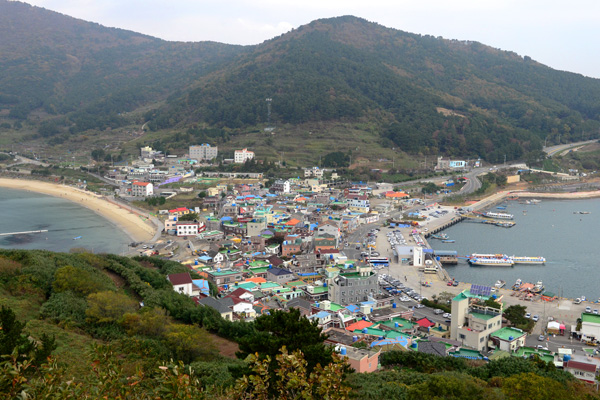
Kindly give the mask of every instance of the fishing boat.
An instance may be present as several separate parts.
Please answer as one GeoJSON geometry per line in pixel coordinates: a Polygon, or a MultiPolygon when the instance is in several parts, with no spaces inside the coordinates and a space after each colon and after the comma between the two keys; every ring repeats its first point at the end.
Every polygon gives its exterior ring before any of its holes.
{"type": "Polygon", "coordinates": [[[504,280],[497,280],[495,284],[494,285],[495,287],[499,289],[504,287],[506,283],[504,280]]]}
{"type": "Polygon", "coordinates": [[[449,239],[446,239],[442,240],[442,243],[455,243],[455,240],[449,239]]]}
{"type": "Polygon", "coordinates": [[[512,288],[513,290],[517,290],[521,287],[522,283],[522,280],[521,279],[517,279],[517,280],[513,286],[512,288]]]}
{"type": "Polygon", "coordinates": [[[509,258],[498,259],[492,258],[489,259],[485,258],[475,258],[469,260],[470,264],[476,266],[513,266],[514,262],[509,258]]]}
{"type": "Polygon", "coordinates": [[[536,294],[540,294],[544,291],[545,287],[543,285],[542,281],[538,281],[534,287],[531,291],[531,292],[536,294]]]}
{"type": "Polygon", "coordinates": [[[438,234],[431,234],[431,238],[442,240],[445,240],[449,238],[447,234],[445,233],[442,233],[438,234]]]}
{"type": "Polygon", "coordinates": [[[574,214],[590,214],[590,212],[588,211],[578,211],[574,212],[574,214]]]}
{"type": "Polygon", "coordinates": [[[515,256],[514,255],[511,257],[515,264],[544,264],[547,260],[543,257],[541,257],[515,256]]]}
{"type": "Polygon", "coordinates": [[[78,237],[74,237],[73,240],[77,240],[82,238],[82,236],[76,236],[78,237]]]}

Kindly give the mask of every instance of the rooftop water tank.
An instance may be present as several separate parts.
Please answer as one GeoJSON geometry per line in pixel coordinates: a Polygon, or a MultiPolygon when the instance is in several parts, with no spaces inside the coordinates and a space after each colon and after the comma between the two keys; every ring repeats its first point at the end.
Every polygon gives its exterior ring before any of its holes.
{"type": "Polygon", "coordinates": [[[354,335],[352,338],[352,341],[355,342],[358,340],[358,336],[354,335]]]}
{"type": "Polygon", "coordinates": [[[399,327],[399,323],[397,322],[394,323],[395,328],[398,328],[399,327]]]}
{"type": "Polygon", "coordinates": [[[362,331],[362,333],[367,334],[368,333],[368,329],[366,328],[365,327],[362,331]]]}
{"type": "Polygon", "coordinates": [[[396,303],[392,303],[392,308],[397,308],[397,304],[396,303]]]}
{"type": "Polygon", "coordinates": [[[571,355],[567,354],[566,353],[563,357],[563,362],[567,362],[571,360],[571,355]]]}
{"type": "Polygon", "coordinates": [[[346,347],[341,347],[340,352],[341,355],[346,355],[347,351],[346,347]]]}

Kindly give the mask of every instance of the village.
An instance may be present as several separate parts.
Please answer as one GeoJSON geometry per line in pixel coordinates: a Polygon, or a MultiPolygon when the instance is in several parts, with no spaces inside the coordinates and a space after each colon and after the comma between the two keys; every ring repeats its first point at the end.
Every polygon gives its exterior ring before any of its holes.
{"type": "MultiPolygon", "coordinates": [[[[226,320],[251,320],[272,310],[296,308],[329,335],[328,341],[359,372],[377,371],[379,354],[391,350],[415,351],[484,360],[506,357],[538,357],[570,372],[579,379],[593,382],[600,369],[596,340],[600,337],[600,316],[588,306],[547,294],[527,303],[507,289],[483,287],[454,281],[443,267],[444,261],[455,262],[455,254],[432,251],[427,240],[432,234],[463,219],[465,209],[442,204],[439,196],[424,196],[419,185],[355,182],[342,182],[334,170],[315,167],[302,169],[302,177],[276,180],[266,187],[261,173],[194,172],[194,166],[214,161],[219,154],[216,146],[190,146],[189,153],[181,157],[164,156],[148,147],[142,148],[140,159],[131,166],[113,169],[105,178],[118,184],[118,197],[131,200],[160,196],[171,197],[194,191],[193,183],[208,183],[200,206],[157,210],[157,218],[162,225],[155,241],[132,243],[131,254],[169,258],[188,266],[191,272],[167,276],[174,290],[194,298],[199,305],[215,308],[226,320]],[[516,327],[502,313],[512,305],[524,305],[534,322],[529,332],[516,327]],[[160,160],[164,168],[154,168],[154,160],[160,160]]],[[[488,170],[464,161],[446,160],[439,158],[438,168],[463,171],[470,167],[488,170]]],[[[468,179],[442,178],[435,181],[441,195],[454,185],[464,186],[468,179]]],[[[507,193],[501,193],[470,205],[469,211],[485,209],[507,193]]],[[[252,151],[241,149],[229,163],[242,164],[255,157],[252,151]]]]}

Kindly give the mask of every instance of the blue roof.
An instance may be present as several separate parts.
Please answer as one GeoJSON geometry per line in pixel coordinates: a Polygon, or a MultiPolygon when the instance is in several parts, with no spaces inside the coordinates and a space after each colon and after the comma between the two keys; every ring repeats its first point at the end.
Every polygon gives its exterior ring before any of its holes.
{"type": "Polygon", "coordinates": [[[198,260],[203,261],[209,261],[213,259],[209,256],[204,255],[199,257],[198,256],[198,260]]]}
{"type": "Polygon", "coordinates": [[[359,307],[355,305],[354,305],[350,304],[352,305],[347,305],[345,308],[354,313],[359,311],[359,307]]]}
{"type": "Polygon", "coordinates": [[[312,272],[310,273],[297,273],[297,275],[302,276],[315,276],[319,274],[316,272],[312,272]]]}
{"type": "Polygon", "coordinates": [[[397,344],[401,345],[405,347],[408,347],[408,341],[405,337],[399,336],[398,337],[387,339],[388,338],[374,341],[371,343],[371,347],[377,346],[392,345],[397,344]]]}
{"type": "Polygon", "coordinates": [[[316,314],[313,314],[312,317],[319,318],[324,318],[330,315],[331,314],[326,311],[321,311],[316,314]]]}
{"type": "Polygon", "coordinates": [[[232,219],[232,217],[226,216],[224,217],[223,218],[222,216],[221,221],[231,221],[232,219]]]}

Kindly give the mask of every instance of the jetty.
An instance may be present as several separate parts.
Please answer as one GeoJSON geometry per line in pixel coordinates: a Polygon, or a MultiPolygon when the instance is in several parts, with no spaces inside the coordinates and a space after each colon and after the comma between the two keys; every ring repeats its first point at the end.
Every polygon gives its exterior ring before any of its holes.
{"type": "Polygon", "coordinates": [[[14,232],[6,233],[0,233],[0,236],[7,236],[16,235],[27,234],[44,233],[49,231],[47,230],[33,230],[31,231],[14,232]]]}

